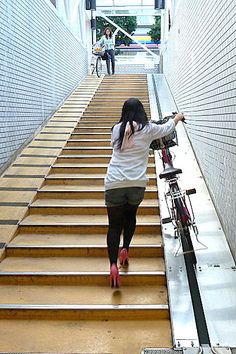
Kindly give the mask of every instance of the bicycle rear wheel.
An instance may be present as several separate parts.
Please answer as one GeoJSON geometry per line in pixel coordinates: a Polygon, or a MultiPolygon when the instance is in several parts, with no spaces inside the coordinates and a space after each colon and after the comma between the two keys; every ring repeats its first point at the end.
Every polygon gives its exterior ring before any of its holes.
{"type": "Polygon", "coordinates": [[[98,77],[100,77],[102,73],[102,60],[100,56],[98,56],[96,62],[96,73],[98,77]]]}
{"type": "Polygon", "coordinates": [[[197,262],[197,261],[194,248],[192,242],[188,221],[188,217],[186,215],[186,211],[184,207],[183,202],[180,198],[175,198],[174,202],[177,211],[177,215],[179,222],[181,225],[181,240],[183,251],[185,255],[188,258],[190,258],[193,265],[196,266],[197,262]]]}

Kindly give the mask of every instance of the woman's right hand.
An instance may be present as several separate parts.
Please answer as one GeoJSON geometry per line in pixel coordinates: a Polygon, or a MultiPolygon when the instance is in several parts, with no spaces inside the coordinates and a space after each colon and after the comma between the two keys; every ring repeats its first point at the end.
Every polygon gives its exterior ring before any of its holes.
{"type": "Polygon", "coordinates": [[[175,117],[174,116],[174,121],[176,125],[179,121],[184,121],[185,119],[184,115],[181,113],[177,113],[175,117]]]}

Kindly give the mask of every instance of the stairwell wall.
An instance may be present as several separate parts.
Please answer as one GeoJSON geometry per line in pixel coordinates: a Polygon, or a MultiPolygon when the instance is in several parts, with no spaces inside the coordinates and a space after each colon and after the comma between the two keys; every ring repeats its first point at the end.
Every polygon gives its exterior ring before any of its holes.
{"type": "MultiPolygon", "coordinates": [[[[172,26],[168,34],[164,33],[166,41],[162,45],[164,73],[169,85],[179,110],[184,112],[188,119],[186,128],[204,176],[210,190],[235,259],[236,259],[236,156],[236,27],[236,2],[229,0],[211,0],[207,1],[201,0],[178,0],[175,15],[172,19],[172,26]]],[[[167,15],[164,20],[168,21],[167,15]]]]}
{"type": "Polygon", "coordinates": [[[57,109],[64,100],[86,75],[88,66],[87,50],[60,19],[50,2],[45,0],[32,1],[28,0],[15,1],[9,0],[0,0],[0,130],[0,172],[4,170],[9,163],[24,145],[29,142],[35,132],[57,109]]]}

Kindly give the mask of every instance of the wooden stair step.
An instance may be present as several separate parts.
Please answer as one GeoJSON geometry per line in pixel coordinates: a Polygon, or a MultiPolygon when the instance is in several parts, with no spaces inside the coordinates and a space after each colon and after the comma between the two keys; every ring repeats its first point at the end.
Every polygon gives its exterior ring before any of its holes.
{"type": "MultiPolygon", "coordinates": [[[[49,225],[53,224],[62,225],[62,226],[67,224],[72,225],[89,225],[94,224],[98,225],[101,224],[105,224],[108,222],[107,215],[105,214],[98,215],[96,212],[96,208],[94,208],[94,214],[88,214],[84,215],[78,214],[68,214],[64,213],[63,215],[59,213],[57,214],[42,214],[44,213],[38,214],[31,213],[24,218],[20,224],[23,225],[49,225]]],[[[159,215],[148,215],[137,215],[137,224],[149,224],[154,223],[152,224],[160,223],[160,219],[159,215]]]]}
{"type": "MultiPolygon", "coordinates": [[[[51,199],[39,198],[33,201],[33,202],[30,206],[31,209],[35,207],[43,207],[64,208],[72,208],[83,207],[104,208],[105,206],[105,202],[104,198],[102,199],[80,199],[74,199],[72,194],[70,199],[51,199]]],[[[140,205],[139,209],[147,208],[150,212],[150,208],[158,208],[158,201],[154,199],[144,199],[140,205]]]]}
{"type": "Polygon", "coordinates": [[[103,140],[105,137],[105,139],[109,139],[110,141],[111,135],[110,131],[109,133],[85,133],[87,132],[83,133],[74,133],[74,131],[71,135],[71,138],[86,139],[88,138],[97,139],[103,140]]]}
{"type": "MultiPolygon", "coordinates": [[[[85,304],[97,305],[95,304],[107,305],[111,305],[111,290],[109,286],[105,285],[98,286],[95,284],[93,285],[79,284],[73,285],[46,285],[42,286],[38,285],[25,285],[21,287],[14,285],[0,285],[1,299],[1,304],[28,304],[41,305],[45,304],[50,305],[56,304],[59,305],[68,304],[72,305],[85,304]]],[[[157,305],[167,304],[167,290],[164,285],[156,284],[149,285],[147,284],[139,284],[122,285],[122,297],[114,297],[113,301],[113,305],[125,305],[129,304],[146,305],[150,304],[157,305]]]]}
{"type": "MultiPolygon", "coordinates": [[[[103,105],[107,105],[111,104],[110,100],[109,98],[102,100],[96,99],[96,97],[94,97],[90,102],[88,108],[91,107],[95,107],[100,106],[101,102],[103,105]]],[[[120,108],[121,109],[123,105],[123,101],[122,103],[119,99],[113,99],[112,102],[112,107],[116,108],[120,108]]],[[[143,106],[146,108],[150,108],[148,97],[146,100],[142,101],[143,106]]]]}
{"type": "Polygon", "coordinates": [[[115,321],[69,321],[55,320],[51,319],[46,321],[38,320],[12,320],[5,319],[0,321],[0,331],[4,333],[4,339],[1,344],[1,350],[5,353],[20,353],[25,354],[30,352],[35,353],[68,353],[68,339],[70,353],[84,353],[86,347],[86,352],[95,353],[110,353],[115,348],[116,353],[127,353],[127,342],[129,349],[129,354],[139,354],[142,348],[148,347],[171,348],[173,344],[171,338],[171,329],[169,320],[142,320],[138,321],[134,320],[115,321]]]}
{"type": "MultiPolygon", "coordinates": [[[[113,94],[117,94],[117,97],[119,93],[123,94],[128,93],[130,93],[131,87],[130,89],[130,85],[127,85],[127,87],[123,86],[123,84],[121,84],[120,87],[112,85],[109,88],[109,96],[113,94]]],[[[148,90],[146,85],[144,83],[143,87],[138,86],[134,85],[134,86],[132,89],[132,95],[134,95],[136,93],[142,93],[142,95],[148,95],[148,90]]],[[[99,88],[98,94],[103,94],[107,96],[108,96],[107,91],[108,85],[101,85],[99,88]]]]}
{"type": "MultiPolygon", "coordinates": [[[[98,163],[94,163],[93,165],[87,163],[81,164],[83,163],[77,164],[69,164],[62,163],[64,164],[59,164],[57,163],[52,166],[50,170],[50,175],[54,174],[55,173],[75,175],[74,176],[81,174],[80,173],[84,174],[85,173],[97,174],[98,173],[104,173],[104,175],[107,171],[107,164],[98,163]]],[[[147,173],[155,173],[155,165],[153,164],[149,164],[147,168],[147,173]]]]}
{"type": "MultiPolygon", "coordinates": [[[[23,271],[60,272],[58,271],[70,272],[74,271],[75,272],[99,272],[109,271],[109,261],[107,257],[70,257],[72,256],[65,257],[61,256],[47,257],[25,257],[13,257],[7,256],[0,264],[0,272],[11,271],[18,272],[23,271]]],[[[160,257],[142,257],[132,257],[132,261],[130,258],[130,263],[128,269],[129,273],[130,272],[164,271],[164,260],[160,257]]]]}
{"type": "Polygon", "coordinates": [[[108,116],[107,114],[98,114],[100,115],[91,114],[91,115],[86,113],[86,110],[80,120],[80,123],[92,123],[100,125],[100,123],[107,123],[109,126],[110,124],[112,125],[115,123],[117,123],[119,119],[118,119],[115,117],[108,116]]]}
{"type": "MultiPolygon", "coordinates": [[[[0,285],[55,285],[59,286],[64,285],[68,286],[72,285],[83,286],[93,286],[97,285],[102,286],[107,286],[109,279],[110,271],[97,271],[93,272],[85,271],[2,271],[0,274],[0,285]]],[[[137,271],[139,272],[123,271],[121,269],[120,273],[122,286],[140,286],[145,285],[166,286],[166,277],[164,271],[137,271]]]]}
{"type": "Polygon", "coordinates": [[[98,164],[104,163],[108,164],[111,159],[111,154],[109,155],[91,155],[82,155],[84,154],[79,155],[79,151],[77,155],[76,152],[77,151],[72,151],[73,155],[70,155],[66,153],[62,154],[64,155],[59,155],[56,160],[56,164],[64,164],[62,165],[69,164],[90,164],[90,166],[98,164]]]}
{"type": "MultiPolygon", "coordinates": [[[[110,99],[118,98],[122,103],[126,101],[126,100],[130,98],[130,95],[128,93],[124,93],[120,92],[121,93],[113,92],[114,93],[109,92],[109,95],[110,99]]],[[[142,103],[143,99],[147,99],[148,95],[144,93],[136,92],[132,92],[132,96],[135,95],[142,103]]],[[[107,97],[107,93],[104,93],[100,92],[96,94],[96,98],[99,98],[104,99],[104,97],[107,97]]]]}
{"type": "MultiPolygon", "coordinates": [[[[7,257],[68,257],[107,257],[107,246],[103,245],[62,245],[35,245],[17,245],[10,243],[5,249],[7,257]]],[[[132,245],[129,250],[129,257],[163,257],[163,250],[162,245],[132,245]]]]}
{"type": "MultiPolygon", "coordinates": [[[[96,106],[98,107],[93,106],[89,106],[86,110],[86,115],[88,114],[92,114],[100,116],[101,114],[105,116],[106,115],[108,114],[110,117],[114,117],[114,115],[121,115],[122,107],[122,105],[119,106],[121,107],[110,107],[109,104],[103,104],[102,107],[96,106]]],[[[150,109],[149,108],[145,108],[145,111],[148,113],[150,113],[150,109]]]]}
{"type": "Polygon", "coordinates": [[[85,120],[79,122],[77,125],[77,127],[96,127],[96,124],[99,124],[100,127],[104,126],[105,127],[110,126],[110,128],[117,123],[117,120],[111,121],[105,121],[105,122],[100,119],[96,121],[98,122],[90,121],[86,121],[86,119],[83,119],[85,120]]]}
{"type": "Polygon", "coordinates": [[[111,141],[108,139],[102,139],[104,140],[98,139],[91,140],[81,139],[69,139],[67,142],[66,146],[69,147],[98,147],[96,148],[103,147],[111,147],[111,141]]]}
{"type": "MultiPolygon", "coordinates": [[[[92,150],[91,153],[86,155],[84,150],[81,155],[80,152],[82,152],[77,150],[70,151],[72,150],[68,150],[63,152],[63,154],[59,155],[56,160],[53,166],[60,164],[86,164],[90,163],[90,167],[91,165],[104,163],[108,164],[109,163],[111,159],[112,154],[111,152],[108,156],[105,151],[103,156],[102,151],[100,155],[98,154],[94,154],[94,156],[92,150]],[[72,153],[71,155],[68,153],[72,153]]],[[[154,157],[150,156],[149,159],[149,164],[154,163],[154,157]]]]}
{"type": "MultiPolygon", "coordinates": [[[[64,244],[69,246],[72,245],[101,245],[106,246],[106,239],[103,234],[86,234],[78,233],[72,234],[54,233],[42,234],[38,233],[26,234],[22,232],[17,234],[13,240],[11,241],[11,245],[38,245],[42,244],[51,245],[57,245],[64,244]]],[[[162,244],[162,238],[160,234],[139,234],[135,233],[132,240],[132,246],[139,245],[149,245],[162,244]]]]}
{"type": "Polygon", "coordinates": [[[168,305],[94,305],[53,305],[36,305],[26,304],[22,305],[16,304],[7,304],[5,305],[0,305],[0,318],[3,319],[43,319],[41,320],[50,319],[60,319],[64,320],[68,319],[73,320],[136,320],[143,320],[143,318],[150,320],[165,319],[169,319],[169,310],[168,305]]]}
{"type": "MultiPolygon", "coordinates": [[[[52,224],[25,223],[21,222],[18,227],[18,233],[39,234],[55,234],[53,233],[62,234],[89,234],[87,235],[96,234],[101,234],[106,235],[107,233],[108,227],[107,223],[101,224],[93,223],[89,225],[84,224],[71,224],[65,223],[67,224],[50,223],[52,224]]],[[[138,223],[136,227],[135,233],[140,235],[144,235],[149,234],[159,235],[161,231],[160,222],[154,223],[138,223]]]]}
{"type": "MultiPolygon", "coordinates": [[[[78,127],[74,128],[74,133],[78,132],[82,133],[84,132],[88,133],[92,133],[92,132],[94,133],[99,132],[104,133],[106,132],[111,134],[111,126],[101,127],[97,126],[93,127],[84,127],[76,126],[78,127]]],[[[57,129],[59,129],[58,127],[57,129]]]]}
{"type": "MultiPolygon", "coordinates": [[[[102,147],[104,146],[99,147],[99,149],[96,147],[70,147],[66,146],[62,148],[62,153],[65,154],[63,153],[73,154],[74,152],[76,153],[89,155],[89,156],[93,154],[95,155],[107,154],[109,154],[110,155],[113,149],[110,145],[110,147],[102,147]]],[[[150,153],[149,158],[154,157],[153,153],[152,156],[150,153]]]]}
{"type": "MultiPolygon", "coordinates": [[[[44,185],[41,189],[37,191],[37,198],[48,199],[83,199],[81,200],[88,199],[95,199],[104,200],[104,188],[102,185],[100,189],[98,189],[98,185],[96,189],[94,187],[89,190],[86,186],[74,186],[56,185],[56,189],[54,185],[44,185]]],[[[145,190],[144,200],[152,199],[157,200],[158,195],[155,186],[150,186],[145,190]]]]}
{"type": "MultiPolygon", "coordinates": [[[[97,175],[91,176],[91,175],[74,177],[70,176],[65,177],[60,175],[58,176],[55,174],[51,175],[49,175],[45,177],[45,184],[49,185],[57,185],[61,184],[64,185],[78,185],[76,186],[83,185],[88,186],[89,189],[91,186],[103,186],[104,184],[104,175],[97,175]]],[[[148,177],[149,178],[148,185],[151,186],[156,186],[156,175],[149,174],[148,177]]]]}
{"type": "MultiPolygon", "coordinates": [[[[62,204],[54,205],[48,205],[47,200],[41,199],[41,205],[34,203],[29,206],[28,212],[32,215],[39,215],[37,214],[46,215],[84,215],[85,219],[89,215],[106,215],[107,213],[105,203],[101,204],[93,205],[82,203],[82,205],[78,205],[79,204],[77,201],[77,205],[68,205],[66,203],[62,204]],[[44,204],[42,202],[43,200],[44,204]]],[[[141,205],[138,210],[137,215],[159,215],[159,210],[158,206],[148,205],[141,205]]]]}

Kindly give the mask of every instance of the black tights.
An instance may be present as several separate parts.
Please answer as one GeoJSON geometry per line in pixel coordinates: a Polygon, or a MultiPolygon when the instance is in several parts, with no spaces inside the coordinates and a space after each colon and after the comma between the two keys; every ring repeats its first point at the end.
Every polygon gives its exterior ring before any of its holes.
{"type": "Polygon", "coordinates": [[[120,237],[123,230],[123,248],[126,248],[128,251],[136,226],[136,216],[138,205],[134,205],[126,204],[126,205],[115,207],[107,207],[109,226],[107,236],[108,253],[110,262],[110,264],[117,263],[118,254],[120,242],[120,237]]]}

